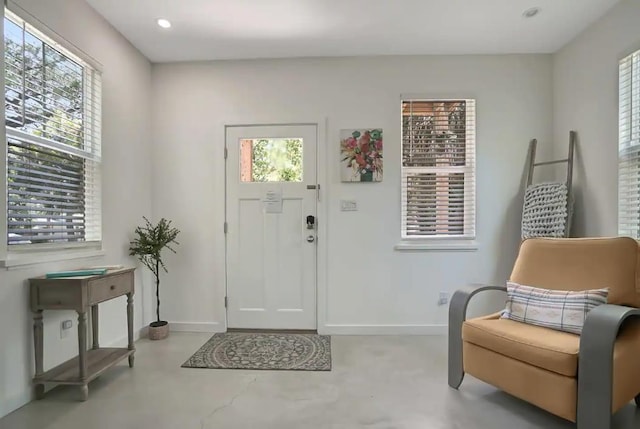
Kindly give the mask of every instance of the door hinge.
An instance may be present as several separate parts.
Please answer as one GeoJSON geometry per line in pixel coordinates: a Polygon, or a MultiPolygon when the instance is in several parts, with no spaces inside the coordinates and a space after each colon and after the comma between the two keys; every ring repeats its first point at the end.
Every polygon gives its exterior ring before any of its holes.
{"type": "Polygon", "coordinates": [[[224,222],[224,233],[227,234],[228,232],[228,223],[226,222],[224,222]]]}
{"type": "Polygon", "coordinates": [[[228,150],[225,146],[224,151],[224,159],[226,160],[228,157],[228,150]]]}
{"type": "Polygon", "coordinates": [[[228,298],[226,295],[224,299],[224,304],[225,308],[228,308],[228,298]]]}

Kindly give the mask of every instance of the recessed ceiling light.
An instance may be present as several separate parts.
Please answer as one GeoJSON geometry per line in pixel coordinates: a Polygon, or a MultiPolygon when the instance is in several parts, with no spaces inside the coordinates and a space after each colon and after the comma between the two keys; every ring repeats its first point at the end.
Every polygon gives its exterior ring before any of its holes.
{"type": "Polygon", "coordinates": [[[537,15],[541,12],[541,8],[537,7],[533,7],[524,11],[522,15],[526,18],[531,18],[537,15]]]}
{"type": "Polygon", "coordinates": [[[171,27],[171,23],[170,21],[166,19],[161,18],[156,21],[159,26],[165,29],[167,29],[171,27]]]}

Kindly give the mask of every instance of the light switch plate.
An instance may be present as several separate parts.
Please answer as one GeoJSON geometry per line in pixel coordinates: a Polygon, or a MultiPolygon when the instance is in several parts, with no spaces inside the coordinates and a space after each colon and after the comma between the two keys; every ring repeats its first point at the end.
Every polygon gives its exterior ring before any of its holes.
{"type": "Polygon", "coordinates": [[[357,201],[355,200],[341,200],[341,211],[356,211],[358,210],[357,201]]]}
{"type": "Polygon", "coordinates": [[[60,327],[60,338],[63,339],[68,337],[70,330],[73,326],[73,324],[72,320],[65,320],[61,322],[60,327]]]}
{"type": "Polygon", "coordinates": [[[449,302],[449,293],[445,291],[442,291],[439,293],[438,306],[447,305],[449,302]]]}

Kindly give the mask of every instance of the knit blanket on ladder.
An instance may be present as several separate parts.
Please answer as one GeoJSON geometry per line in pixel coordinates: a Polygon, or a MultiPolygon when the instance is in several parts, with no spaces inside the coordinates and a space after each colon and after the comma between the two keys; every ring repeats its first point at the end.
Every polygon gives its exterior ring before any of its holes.
{"type": "Polygon", "coordinates": [[[541,184],[530,185],[525,192],[521,230],[522,239],[537,237],[564,237],[567,228],[568,216],[567,212],[568,204],[568,190],[566,184],[562,183],[539,183],[541,184]]]}

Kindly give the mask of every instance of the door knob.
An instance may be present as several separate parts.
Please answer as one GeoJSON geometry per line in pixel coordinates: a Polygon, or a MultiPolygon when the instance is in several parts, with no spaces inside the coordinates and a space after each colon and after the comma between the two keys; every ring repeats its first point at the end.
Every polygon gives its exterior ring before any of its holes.
{"type": "Polygon", "coordinates": [[[313,243],[315,240],[315,236],[313,235],[309,235],[308,237],[307,235],[306,241],[310,243],[313,243]]]}

